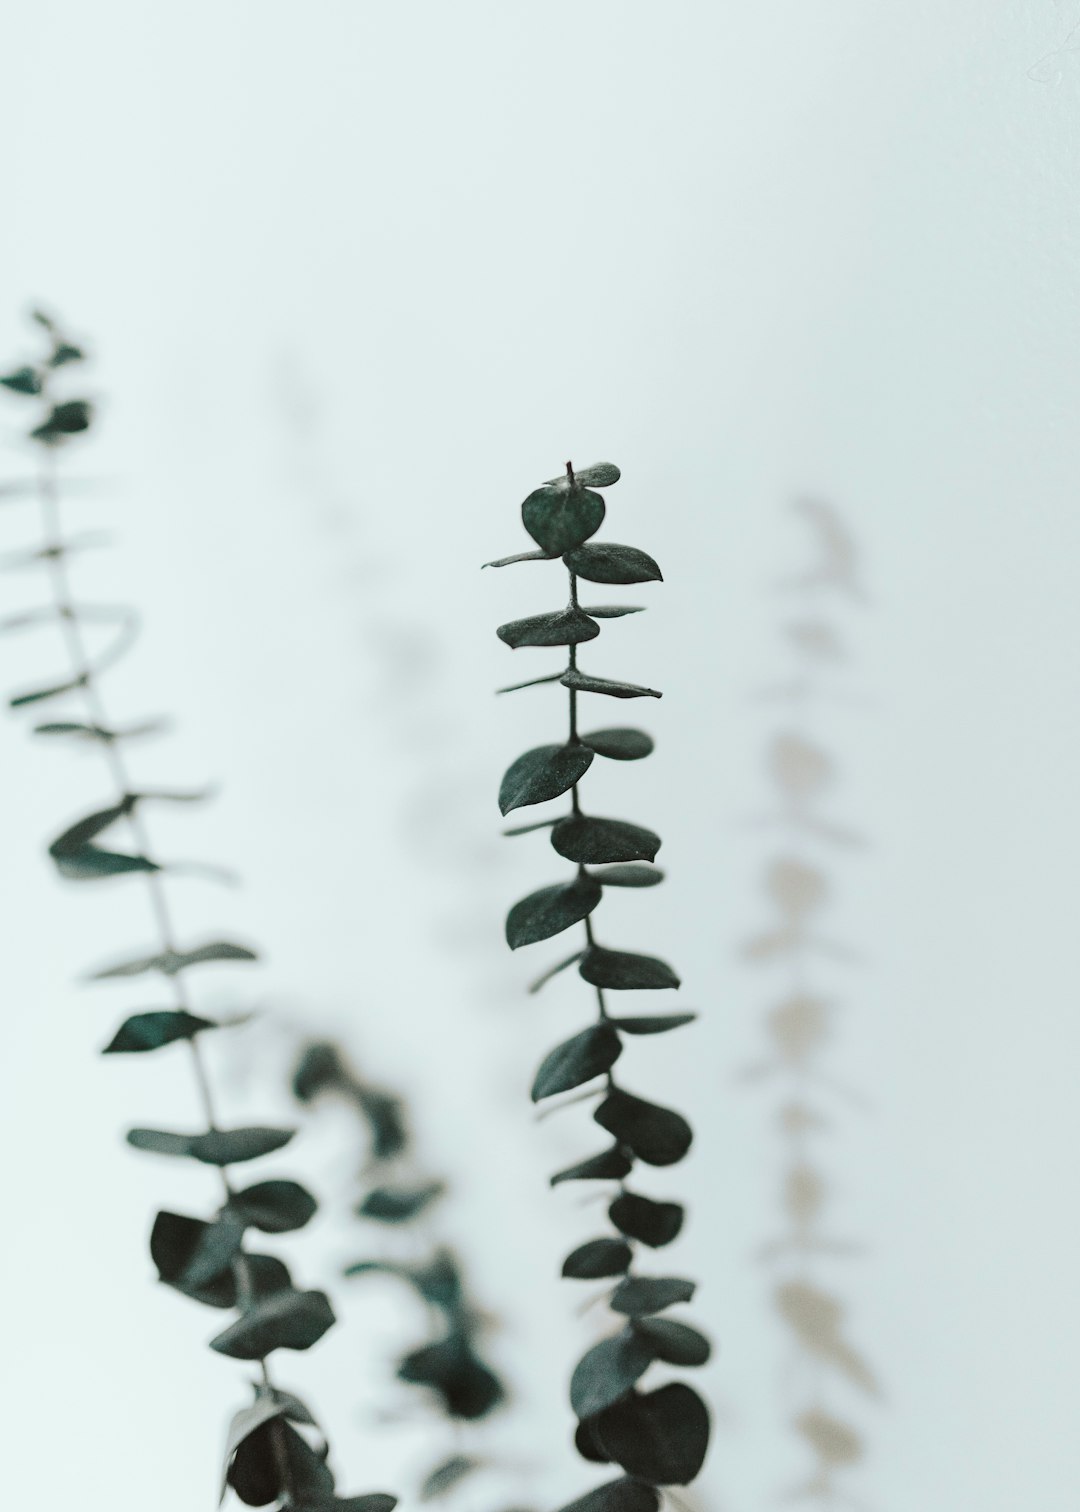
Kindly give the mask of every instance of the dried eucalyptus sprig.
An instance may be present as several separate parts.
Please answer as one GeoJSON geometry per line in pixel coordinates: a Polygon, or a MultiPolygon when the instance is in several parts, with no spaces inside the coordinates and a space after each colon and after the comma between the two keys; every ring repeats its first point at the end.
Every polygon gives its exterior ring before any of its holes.
{"type": "Polygon", "coordinates": [[[566,740],[529,750],[509,766],[498,797],[502,814],[570,794],[570,813],[506,831],[511,835],[548,828],[555,853],[577,866],[573,879],[537,891],[512,906],[505,925],[511,949],[543,941],[581,923],[584,945],[541,975],[532,991],[572,964],[596,993],[597,1020],[546,1056],[532,1086],[534,1102],[588,1087],[600,1099],[592,1118],[613,1140],[604,1150],[552,1176],[552,1185],[584,1180],[614,1183],[608,1214],[614,1233],[592,1239],[566,1256],[564,1277],[617,1280],[607,1300],[621,1327],[587,1351],[572,1374],[569,1399],[579,1422],[575,1443],[585,1459],[619,1465],[625,1475],[587,1494],[563,1512],[656,1512],[662,1486],[689,1484],[701,1468],[710,1434],[707,1408],[697,1393],[680,1381],[643,1393],[638,1384],[654,1361],[694,1367],[709,1358],[709,1343],[695,1328],[657,1315],[692,1298],[695,1283],[676,1276],[636,1274],[636,1246],[660,1248],[674,1240],[683,1226],[684,1208],[626,1187],[635,1162],[661,1167],[681,1161],[691,1144],[691,1128],[681,1114],[631,1093],[616,1083],[613,1070],[626,1038],[664,1033],[693,1021],[694,1013],[613,1017],[607,1005],[607,992],[678,988],[679,980],[669,964],[657,958],[602,946],[593,935],[592,916],[606,887],[646,888],[663,880],[653,861],[661,842],[653,831],[625,821],[585,813],[578,786],[597,756],[622,761],[647,757],[654,745],[645,731],[621,727],[578,733],[578,697],[585,693],[624,699],[661,696],[647,687],[587,674],[578,667],[577,647],[600,635],[599,621],[638,612],[635,605],[580,605],[578,581],[625,585],[662,579],[654,559],[634,547],[590,541],[606,515],[601,489],[619,480],[619,468],[605,462],[576,473],[568,461],[565,474],[531,493],[522,505],[522,522],[540,549],[487,564],[562,559],[570,577],[567,607],[503,625],[497,634],[510,648],[567,646],[567,668],[499,691],[556,681],[569,690],[569,728],[566,740]]]}
{"type": "Polygon", "coordinates": [[[69,695],[78,695],[84,716],[36,725],[39,736],[66,736],[98,746],[111,780],[113,795],[102,808],[67,828],[48,849],[61,877],[83,882],[136,873],[144,877],[159,937],[155,951],[95,971],[93,980],[160,975],[170,987],[171,1005],[142,1010],[125,1019],[103,1053],[147,1053],[181,1041],[187,1045],[206,1128],[184,1133],[148,1128],[131,1128],[126,1138],[135,1149],[196,1160],[217,1169],[222,1201],[208,1220],[161,1210],[154,1221],[149,1249],[162,1281],[189,1298],[239,1315],[211,1341],[211,1349],[257,1367],[253,1401],[237,1412],[228,1431],[222,1496],[230,1486],[247,1506],[279,1506],[297,1512],[391,1512],[397,1499],[380,1493],[344,1498],[336,1495],[328,1448],[308,1407],[273,1380],[268,1359],[277,1349],[308,1350],[335,1321],[330,1302],[322,1291],[296,1289],[282,1260],[245,1249],[248,1229],[277,1235],[304,1227],[316,1210],[315,1198],[294,1179],[269,1179],[238,1188],[231,1168],[279,1150],[292,1140],[294,1129],[271,1127],[221,1128],[200,1046],[200,1035],[222,1026],[194,1011],[188,985],[188,972],[202,964],[255,961],[254,950],[222,940],[182,947],[178,942],[163,881],[170,867],[153,857],[143,808],[158,801],[189,801],[200,795],[137,789],[120,748],[127,739],[153,728],[145,724],[123,727],[111,723],[99,688],[99,675],[129,647],[135,620],[129,610],[76,605],[69,581],[68,561],[81,542],[62,535],[57,461],[64,446],[90,428],[94,410],[89,400],[58,396],[57,383],[85,354],[43,313],[34,314],[47,346],[42,355],[0,378],[1,385],[35,407],[27,434],[39,454],[36,478],[7,490],[8,495],[37,497],[44,539],[19,561],[45,566],[51,602],[5,621],[8,630],[55,626],[61,631],[69,667],[62,678],[11,698],[12,708],[31,707],[69,695]],[[96,624],[116,627],[114,642],[95,657],[88,648],[87,629],[96,624]],[[118,849],[103,837],[125,824],[132,849],[118,849]]]}
{"type": "Polygon", "coordinates": [[[429,1502],[454,1490],[486,1468],[498,1468],[487,1456],[465,1451],[458,1438],[461,1424],[481,1421],[506,1400],[506,1387],[480,1353],[485,1316],[470,1297],[461,1260],[431,1233],[432,1219],[446,1193],[445,1183],[423,1168],[414,1146],[405,1105],[400,1097],[361,1078],[338,1045],[328,1041],[312,1041],[302,1047],[292,1077],[293,1094],[306,1106],[330,1097],[352,1108],[363,1125],[362,1148],[358,1165],[363,1189],[353,1208],[358,1218],[379,1229],[398,1231],[409,1246],[382,1243],[378,1257],[362,1259],[346,1267],[345,1276],[388,1274],[411,1286],[427,1308],[431,1322],[429,1336],[399,1361],[398,1379],[423,1388],[448,1420],[455,1439],[422,1473],[419,1498],[429,1502]]]}

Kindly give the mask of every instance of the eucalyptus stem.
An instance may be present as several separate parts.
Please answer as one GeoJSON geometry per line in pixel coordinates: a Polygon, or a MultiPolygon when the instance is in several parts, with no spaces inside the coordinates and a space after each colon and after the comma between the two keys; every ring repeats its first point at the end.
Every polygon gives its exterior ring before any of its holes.
{"type": "MultiPolygon", "coordinates": [[[[599,945],[591,918],[607,887],[645,889],[663,880],[652,864],[661,839],[643,826],[589,815],[581,802],[580,782],[597,757],[634,761],[651,753],[652,739],[642,731],[622,727],[579,733],[579,693],[626,699],[661,696],[651,688],[586,674],[578,665],[578,646],[599,636],[601,620],[638,612],[634,605],[581,606],[578,581],[626,584],[660,580],[654,560],[636,548],[589,541],[604,520],[605,500],[593,490],[617,482],[620,471],[608,463],[577,472],[567,462],[565,475],[532,492],[522,506],[522,520],[541,550],[489,563],[562,558],[570,576],[567,608],[502,625],[497,634],[510,648],[567,646],[566,669],[532,683],[559,681],[569,692],[567,743],[534,748],[515,760],[499,787],[502,813],[569,795],[570,811],[550,822],[549,836],[555,852],[577,866],[572,881],[541,889],[514,905],[506,920],[506,938],[512,949],[542,941],[581,923],[585,947],[534,982],[533,992],[570,964],[597,994],[595,1022],[551,1052],[538,1070],[531,1093],[535,1102],[596,1084],[601,1099],[592,1117],[614,1140],[607,1149],[553,1176],[552,1183],[594,1179],[614,1184],[607,1214],[615,1232],[580,1245],[564,1261],[563,1276],[580,1279],[614,1278],[616,1284],[607,1301],[621,1327],[588,1350],[573,1372],[569,1396],[578,1421],[576,1447],[586,1460],[619,1465],[625,1475],[587,1494],[562,1512],[657,1512],[662,1487],[694,1480],[706,1453],[709,1430],[707,1410],[699,1395],[680,1382],[643,1393],[637,1384],[653,1364],[700,1365],[709,1357],[709,1343],[694,1328],[655,1315],[692,1297],[695,1284],[680,1277],[636,1275],[633,1268],[639,1245],[659,1248],[673,1241],[683,1225],[684,1208],[630,1191],[625,1180],[637,1163],[661,1167],[681,1161],[692,1141],[690,1126],[680,1114],[636,1096],[619,1085],[612,1069],[624,1050],[624,1038],[662,1033],[690,1022],[695,1014],[611,1016],[605,995],[610,991],[677,988],[680,981],[666,961],[599,945]]],[[[547,828],[543,821],[507,831],[517,834],[547,828]]]]}
{"type": "MultiPolygon", "coordinates": [[[[277,1348],[308,1349],[335,1321],[329,1301],[321,1291],[297,1291],[282,1260],[246,1250],[243,1239],[250,1228],[280,1234],[303,1227],[316,1210],[316,1201],[297,1181],[265,1181],[239,1191],[231,1176],[233,1167],[285,1147],[295,1131],[260,1127],[222,1129],[198,1036],[221,1026],[194,1013],[185,974],[197,964],[258,959],[251,949],[217,940],[185,950],[178,942],[164,881],[165,865],[155,857],[140,806],[146,801],[190,801],[199,794],[136,790],[119,745],[121,738],[148,728],[114,729],[97,679],[127,645],[126,634],[95,659],[82,632],[83,618],[116,619],[115,612],[75,606],[66,560],[72,546],[63,536],[56,462],[59,448],[90,427],[94,407],[88,401],[55,399],[52,385],[58,369],[83,361],[83,350],[63,337],[50,317],[35,314],[51,347],[44,358],[0,377],[0,387],[42,402],[44,418],[28,432],[42,455],[32,490],[41,514],[42,545],[30,557],[45,564],[52,603],[6,623],[7,630],[59,622],[69,673],[62,683],[17,695],[9,701],[16,709],[76,694],[87,719],[39,724],[36,734],[90,740],[99,746],[115,792],[110,805],[70,826],[48,849],[62,877],[89,882],[136,872],[143,876],[158,935],[158,952],[96,971],[94,980],[158,973],[171,982],[172,1008],[135,1013],[122,1024],[104,1053],[143,1053],[186,1040],[205,1131],[194,1134],[151,1129],[130,1129],[127,1142],[138,1149],[196,1160],[216,1168],[224,1201],[209,1222],[165,1211],[156,1214],[150,1251],[162,1281],[181,1293],[208,1306],[239,1310],[239,1317],[210,1342],[218,1353],[256,1364],[259,1376],[254,1403],[235,1414],[229,1433],[225,1478],[247,1505],[357,1512],[391,1512],[396,1499],[380,1494],[342,1501],[334,1495],[334,1478],[325,1461],[329,1446],[315,1447],[293,1424],[316,1425],[304,1403],[275,1385],[268,1358],[277,1348]],[[130,836],[132,851],[110,850],[100,839],[121,823],[130,836]]],[[[118,620],[129,627],[130,615],[121,610],[118,620]]]]}

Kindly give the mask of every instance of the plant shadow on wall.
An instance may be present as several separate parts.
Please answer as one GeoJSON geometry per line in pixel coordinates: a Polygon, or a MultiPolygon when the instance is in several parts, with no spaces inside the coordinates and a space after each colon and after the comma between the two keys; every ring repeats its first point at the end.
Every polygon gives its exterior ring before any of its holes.
{"type": "Polygon", "coordinates": [[[568,666],[499,691],[556,683],[568,691],[567,738],[530,750],[513,762],[502,779],[498,801],[503,814],[569,796],[571,810],[509,829],[508,835],[548,834],[553,851],[576,868],[571,880],[547,886],[514,904],[505,923],[511,949],[534,945],[580,926],[585,938],[577,949],[542,973],[529,989],[535,993],[557,974],[573,966],[595,998],[596,1019],[544,1058],[532,1086],[533,1101],[563,1097],[562,1107],[597,1099],[592,1119],[612,1140],[605,1149],[553,1175],[551,1184],[600,1182],[609,1188],[608,1218],[613,1232],[589,1240],[567,1255],[562,1275],[580,1281],[604,1281],[602,1295],[618,1328],[588,1349],[572,1374],[569,1399],[578,1421],[575,1445],[586,1461],[619,1466],[625,1474],[588,1492],[563,1512],[657,1512],[665,1489],[695,1480],[705,1457],[710,1428],[706,1405],[691,1387],[676,1380],[643,1392],[638,1385],[653,1365],[698,1366],[708,1360],[709,1343],[695,1328],[660,1314],[691,1300],[696,1284],[679,1276],[635,1273],[639,1249],[661,1249],[675,1240],[684,1225],[684,1207],[629,1188],[627,1181],[637,1165],[664,1167],[680,1162],[691,1145],[691,1128],[680,1113],[640,1098],[617,1083],[614,1068],[628,1042],[680,1029],[697,1017],[691,1013],[613,1015],[607,1006],[610,992],[676,989],[680,981],[669,964],[655,957],[609,948],[596,940],[592,917],[608,888],[625,895],[660,884],[664,874],[652,864],[661,843],[657,834],[637,824],[587,814],[578,787],[595,762],[637,760],[649,756],[654,744],[645,731],[622,726],[579,732],[578,698],[596,696],[621,700],[661,697],[654,689],[585,673],[578,665],[578,647],[599,637],[602,621],[640,612],[635,604],[580,604],[579,581],[620,586],[660,581],[657,562],[638,548],[591,540],[604,520],[607,505],[598,490],[617,483],[620,470],[607,462],[576,472],[568,462],[565,473],[531,493],[522,506],[522,521],[539,549],[500,559],[488,566],[561,560],[568,573],[569,601],[565,607],[502,625],[498,637],[511,648],[567,648],[568,666]]]}
{"type": "Polygon", "coordinates": [[[67,881],[102,886],[135,877],[144,888],[158,939],[150,953],[127,956],[92,973],[93,981],[153,980],[169,1003],[127,1015],[103,1051],[111,1055],[169,1054],[176,1045],[188,1054],[205,1126],[194,1133],[134,1127],[126,1139],[137,1150],[196,1162],[215,1170],[220,1202],[207,1218],[162,1211],[154,1219],[149,1248],[161,1281],[195,1303],[237,1314],[210,1342],[215,1351],[252,1367],[251,1400],[236,1413],[226,1437],[223,1496],[229,1486],[246,1505],[288,1507],[294,1512],[392,1512],[396,1498],[382,1493],[339,1498],[327,1446],[310,1409],[276,1380],[269,1361],[281,1350],[304,1351],[316,1344],[336,1320],[325,1292],[297,1289],[282,1259],[247,1248],[249,1231],[275,1236],[305,1227],[316,1210],[316,1200],[298,1181],[277,1176],[240,1187],[235,1168],[281,1151],[294,1137],[290,1127],[221,1127],[201,1043],[204,1036],[228,1026],[200,1013],[190,978],[224,963],[254,963],[255,951],[222,938],[181,945],[175,930],[166,879],[182,868],[154,857],[145,814],[157,804],[190,803],[206,795],[144,788],[133,783],[125,752],[130,741],[160,728],[154,723],[114,724],[104,704],[100,676],[130,648],[136,619],[128,608],[80,604],[73,596],[69,563],[89,542],[63,534],[58,463],[67,447],[91,429],[94,406],[71,389],[86,357],[47,314],[35,313],[41,353],[0,378],[0,384],[29,415],[25,435],[38,460],[35,477],[5,486],[2,498],[30,498],[40,512],[40,542],[5,565],[43,570],[48,584],[45,601],[2,622],[7,633],[43,630],[60,639],[68,666],[60,677],[10,698],[10,706],[39,718],[33,732],[40,741],[80,744],[98,752],[110,792],[102,807],[66,827],[48,848],[59,875],[67,881]],[[40,720],[39,709],[64,701],[64,717],[40,720]]]}
{"type": "Polygon", "coordinates": [[[783,625],[792,675],[767,694],[785,709],[768,745],[767,771],[777,807],[762,823],[780,837],[764,872],[764,889],[774,920],[743,945],[744,959],[769,972],[778,994],[766,1014],[767,1058],[746,1071],[745,1080],[767,1083],[780,1100],[775,1114],[784,1150],[781,1189],[782,1233],[763,1248],[760,1259],[775,1277],[772,1299],[793,1344],[785,1386],[796,1404],[792,1427],[814,1459],[810,1477],[791,1494],[824,1507],[867,1507],[847,1490],[844,1477],[864,1457],[863,1435],[849,1418],[844,1396],[878,1397],[876,1374],[851,1340],[838,1284],[829,1278],[837,1264],[861,1253],[859,1247],[834,1236],[824,1220],[831,1192],[826,1174],[826,1143],[839,1113],[862,1100],[829,1075],[826,1052],[841,1007],[828,987],[833,972],[849,970],[859,959],[847,945],[819,932],[817,919],[829,899],[831,858],[863,848],[863,837],[835,820],[826,802],[836,776],[836,762],[817,734],[823,702],[849,701],[837,676],[848,655],[840,627],[846,610],[866,602],[854,540],[835,508],[817,500],[800,500],[795,507],[811,531],[813,561],[780,584],[786,599],[799,607],[783,625]]]}

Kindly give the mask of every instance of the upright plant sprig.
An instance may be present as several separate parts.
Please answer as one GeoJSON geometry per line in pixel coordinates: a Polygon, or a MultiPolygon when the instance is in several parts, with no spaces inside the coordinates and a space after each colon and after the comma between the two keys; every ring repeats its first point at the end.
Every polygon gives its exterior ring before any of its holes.
{"type": "Polygon", "coordinates": [[[216,1352],[255,1365],[254,1400],[236,1413],[227,1435],[223,1495],[230,1486],[246,1505],[287,1507],[293,1512],[392,1512],[396,1498],[382,1494],[338,1498],[327,1450],[308,1407],[274,1381],[269,1358],[279,1349],[307,1350],[335,1321],[324,1292],[296,1289],[282,1260],[245,1249],[248,1229],[278,1234],[302,1228],[315,1212],[315,1200],[298,1181],[273,1178],[239,1189],[232,1168],[279,1150],[293,1137],[291,1128],[221,1127],[199,1037],[219,1025],[193,1011],[187,973],[202,963],[256,960],[255,951],[222,940],[183,948],[179,946],[163,879],[169,867],[154,859],[142,811],[148,801],[186,800],[198,795],[135,789],[121,747],[126,738],[150,727],[119,728],[110,721],[98,681],[103,668],[125,651],[133,633],[130,612],[75,604],[67,561],[78,544],[62,535],[57,462],[62,447],[92,426],[93,406],[86,399],[57,397],[56,378],[85,355],[48,316],[34,315],[48,343],[42,356],[1,377],[0,385],[36,406],[28,437],[38,452],[37,478],[27,490],[39,501],[44,540],[26,559],[46,566],[52,601],[5,622],[5,629],[59,626],[69,665],[64,679],[11,698],[11,707],[31,707],[75,693],[86,717],[37,725],[35,734],[82,739],[100,749],[114,790],[109,804],[66,829],[48,849],[62,877],[83,882],[136,873],[145,880],[160,942],[154,954],[119,962],[93,974],[95,980],[160,975],[171,988],[171,1006],[137,1012],[123,1022],[103,1053],[148,1053],[180,1041],[187,1045],[205,1128],[194,1134],[136,1127],[126,1139],[136,1149],[195,1160],[217,1169],[222,1202],[208,1221],[162,1210],[154,1222],[149,1248],[162,1281],[191,1299],[239,1314],[210,1344],[216,1352]],[[91,656],[84,630],[88,623],[116,623],[122,634],[104,655],[91,656]],[[121,821],[127,825],[132,850],[112,849],[98,842],[121,821]]]}
{"type": "Polygon", "coordinates": [[[876,1395],[875,1373],[850,1340],[838,1286],[828,1273],[834,1261],[850,1256],[855,1247],[830,1235],[824,1219],[830,1192],[820,1137],[830,1129],[840,1087],[829,1075],[825,1051],[838,1014],[819,964],[830,959],[849,963],[851,952],[817,932],[815,917],[828,900],[828,876],[823,856],[859,843],[859,838],[820,809],[835,772],[834,758],[821,744],[815,728],[820,700],[834,693],[829,672],[845,656],[834,607],[838,602],[863,599],[854,542],[836,511],[822,502],[806,500],[800,508],[814,530],[818,561],[784,585],[801,597],[805,608],[784,626],[793,662],[791,679],[779,690],[787,705],[783,726],[772,735],[768,756],[769,774],[778,794],[774,822],[782,837],[781,849],[770,860],[763,880],[775,916],[767,929],[746,942],[746,956],[755,963],[777,969],[780,993],[768,1011],[769,1058],[749,1071],[751,1077],[772,1076],[781,1088],[777,1120],[784,1144],[781,1199],[785,1229],[761,1256],[775,1270],[774,1303],[793,1340],[791,1382],[798,1405],[791,1425],[812,1457],[812,1471],[797,1493],[820,1508],[864,1506],[847,1491],[844,1478],[863,1456],[863,1441],[836,1389],[876,1395]]]}
{"type": "Polygon", "coordinates": [[[600,1099],[592,1118],[613,1140],[605,1150],[552,1176],[552,1184],[583,1180],[613,1183],[608,1215],[614,1233],[590,1240],[566,1256],[564,1277],[615,1280],[608,1302],[620,1328],[588,1350],[573,1372],[569,1399],[579,1423],[575,1442],[588,1461],[618,1465],[625,1474],[578,1499],[563,1512],[656,1512],[662,1486],[687,1484],[697,1476],[707,1450],[708,1412],[698,1393],[680,1381],[642,1392],[638,1384],[653,1362],[700,1366],[709,1356],[709,1343],[696,1329],[656,1315],[692,1298],[695,1284],[679,1277],[635,1274],[636,1246],[662,1247],[674,1240],[683,1225],[684,1207],[631,1190],[626,1183],[636,1163],[664,1167],[683,1159],[693,1135],[680,1113],[650,1102],[618,1086],[613,1069],[624,1049],[624,1037],[657,1034],[688,1024],[694,1013],[613,1017],[606,998],[610,991],[676,989],[680,982],[669,964],[655,957],[609,948],[596,941],[591,918],[607,887],[650,887],[663,879],[652,863],[661,843],[657,835],[639,825],[585,813],[578,787],[597,755],[618,761],[644,758],[654,747],[645,731],[622,727],[579,733],[578,700],[582,693],[625,699],[661,696],[650,688],[587,674],[578,665],[578,646],[599,636],[601,620],[638,612],[633,606],[581,606],[578,580],[607,584],[643,583],[662,579],[656,561],[635,547],[589,541],[604,520],[606,503],[596,490],[616,483],[620,469],[605,462],[576,473],[568,461],[565,474],[531,493],[522,505],[523,524],[540,549],[489,564],[562,559],[570,578],[567,607],[503,625],[496,633],[510,648],[568,646],[567,668],[500,691],[557,681],[569,691],[569,726],[566,740],[532,749],[513,762],[502,780],[498,802],[503,814],[570,794],[570,812],[511,830],[512,835],[549,828],[554,851],[577,867],[572,880],[541,889],[512,906],[505,924],[511,949],[545,940],[581,924],[585,943],[537,979],[531,992],[572,964],[595,993],[596,1020],[544,1058],[532,1086],[534,1102],[585,1087],[600,1099]]]}

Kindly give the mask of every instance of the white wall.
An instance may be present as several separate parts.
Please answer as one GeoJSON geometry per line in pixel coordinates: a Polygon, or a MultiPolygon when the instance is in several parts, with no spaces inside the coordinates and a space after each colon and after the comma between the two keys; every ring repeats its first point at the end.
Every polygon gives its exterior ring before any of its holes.
{"type": "MultiPolygon", "coordinates": [[[[4,13],[0,349],[18,353],[24,303],[47,300],[95,344],[105,424],[78,466],[110,481],[69,513],[118,528],[121,545],[85,565],[87,590],[137,597],[148,621],[140,652],[113,680],[118,705],[176,712],[180,734],[137,757],[148,777],[222,780],[217,807],[160,831],[176,848],[240,866],[243,893],[176,884],[188,927],[223,926],[266,944],[259,992],[353,1027],[385,1076],[423,1094],[432,1159],[459,1174],[462,1217],[487,1231],[472,1259],[493,1306],[515,1317],[500,1348],[526,1394],[529,1420],[504,1428],[544,1507],[590,1483],[565,1444],[564,1376],[584,1332],[554,1271],[585,1216],[544,1190],[544,1174],[587,1142],[583,1113],[534,1127],[522,1094],[540,1051],[580,1021],[572,981],[535,1003],[521,991],[533,968],[501,949],[502,910],[553,870],[539,841],[497,844],[494,790],[505,763],[562,717],[552,690],[493,700],[512,663],[491,629],[557,594],[536,569],[480,576],[479,562],[521,546],[518,500],[567,457],[620,463],[610,534],[654,551],[666,572],[647,616],[609,626],[595,665],[664,687],[652,762],[608,777],[612,804],[662,830],[671,880],[627,924],[683,970],[686,997],[709,1013],[690,1060],[675,1043],[639,1055],[641,1089],[679,1098],[699,1127],[696,1155],[664,1182],[694,1203],[680,1264],[706,1279],[698,1311],[721,1345],[708,1382],[724,1414],[700,1490],[710,1509],[764,1508],[796,1464],[779,1415],[784,1345],[750,1256],[771,1223],[775,1157],[760,1105],[735,1079],[758,1043],[761,987],[735,954],[755,914],[763,712],[747,695],[777,664],[771,583],[791,548],[786,502],[807,488],[835,500],[864,544],[874,601],[853,639],[869,707],[826,732],[850,775],[843,808],[875,842],[839,895],[832,926],[868,957],[836,1061],[875,1104],[835,1141],[845,1226],[871,1245],[846,1292],[888,1398],[869,1418],[863,1503],[881,1509],[1072,1512],[1077,1496],[1076,1115],[1073,908],[1077,810],[1077,148],[1080,4],[1068,3],[568,4],[97,4],[38,2],[4,13]]],[[[184,1512],[213,1496],[217,1437],[244,1374],[202,1349],[206,1316],[149,1284],[143,1234],[153,1205],[203,1201],[201,1176],[124,1152],[122,1124],[195,1117],[182,1065],[113,1066],[92,1056],[131,997],[73,988],[75,974],[146,934],[126,883],[88,898],[52,881],[40,842],[103,789],[88,760],[33,747],[10,719],[0,730],[7,791],[0,883],[5,931],[7,1286],[5,1491],[12,1502],[184,1512]]],[[[365,1424],[368,1312],[352,1301],[356,1322],[287,1372],[321,1401],[350,1484],[363,1489],[398,1474],[401,1442],[365,1424]]],[[[1,647],[4,685],[21,684],[32,653],[14,640],[1,647]]],[[[24,539],[32,517],[9,506],[0,524],[5,547],[24,539]]]]}

